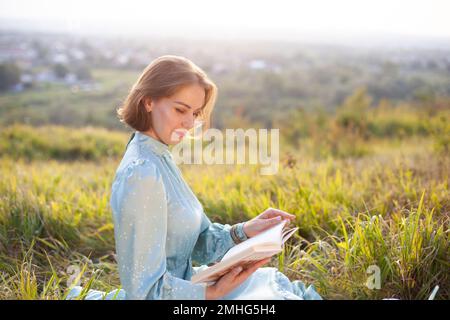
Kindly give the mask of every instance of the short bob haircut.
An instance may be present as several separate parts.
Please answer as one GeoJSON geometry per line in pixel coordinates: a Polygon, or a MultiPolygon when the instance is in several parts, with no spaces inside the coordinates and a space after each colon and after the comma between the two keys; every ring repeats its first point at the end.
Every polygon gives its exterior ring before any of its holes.
{"type": "Polygon", "coordinates": [[[170,55],[164,55],[152,61],[144,70],[136,82],[132,87],[122,106],[117,110],[117,114],[121,122],[126,124],[135,130],[143,132],[148,131],[151,127],[151,114],[145,109],[144,102],[144,98],[150,98],[153,100],[171,96],[184,87],[188,85],[197,84],[205,89],[205,102],[200,111],[199,120],[203,121],[203,130],[207,129],[210,124],[210,118],[217,96],[217,86],[211,81],[203,70],[185,57],[170,55]]]}

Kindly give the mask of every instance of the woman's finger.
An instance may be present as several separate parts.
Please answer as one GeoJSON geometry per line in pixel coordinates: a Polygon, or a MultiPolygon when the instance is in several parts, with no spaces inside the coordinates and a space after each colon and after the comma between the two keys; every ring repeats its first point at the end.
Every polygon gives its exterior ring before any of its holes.
{"type": "Polygon", "coordinates": [[[262,219],[260,219],[261,224],[265,225],[268,224],[275,224],[281,221],[282,219],[282,217],[278,216],[277,217],[262,219]]]}
{"type": "Polygon", "coordinates": [[[263,265],[267,263],[272,259],[270,257],[262,260],[260,260],[256,262],[250,267],[241,272],[239,276],[241,276],[241,275],[245,277],[250,275],[251,274],[257,269],[263,265]]]}
{"type": "Polygon", "coordinates": [[[258,267],[259,267],[271,261],[271,257],[270,257],[260,260],[256,263],[258,267]]]}
{"type": "Polygon", "coordinates": [[[297,217],[295,215],[291,214],[279,209],[269,208],[264,212],[262,216],[267,217],[265,218],[270,218],[278,216],[280,216],[287,219],[293,220],[297,217]]]}
{"type": "Polygon", "coordinates": [[[271,209],[276,212],[275,213],[275,214],[281,216],[285,218],[290,219],[292,220],[296,218],[296,216],[292,214],[286,212],[278,209],[271,209]]]}
{"type": "MultiPolygon", "coordinates": [[[[278,216],[271,218],[259,219],[257,220],[261,220],[259,222],[262,228],[264,228],[264,229],[269,226],[274,225],[282,221],[283,220],[287,220],[282,218],[284,217],[278,216]]],[[[290,221],[287,222],[290,223],[290,221]]]]}
{"type": "Polygon", "coordinates": [[[243,269],[243,267],[241,266],[237,266],[230,270],[230,272],[229,272],[222,277],[221,280],[222,278],[229,279],[226,281],[232,281],[230,280],[239,276],[243,269]]]}

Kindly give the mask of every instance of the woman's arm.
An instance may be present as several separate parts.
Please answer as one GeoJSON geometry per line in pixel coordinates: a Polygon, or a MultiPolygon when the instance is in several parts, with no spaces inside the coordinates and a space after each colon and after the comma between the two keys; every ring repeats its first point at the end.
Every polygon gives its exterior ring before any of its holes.
{"type": "Polygon", "coordinates": [[[126,293],[128,299],[146,299],[150,300],[169,299],[206,299],[206,284],[193,284],[189,281],[172,276],[166,269],[166,253],[165,248],[167,229],[167,204],[166,195],[162,178],[156,166],[149,161],[140,161],[129,165],[121,175],[117,177],[112,189],[111,205],[113,212],[116,250],[119,272],[122,286],[126,293]]]}
{"type": "Polygon", "coordinates": [[[211,222],[204,212],[202,214],[202,228],[192,253],[192,260],[200,264],[208,264],[216,262],[220,260],[230,248],[237,244],[233,239],[230,232],[232,226],[228,224],[212,223],[211,222]]]}

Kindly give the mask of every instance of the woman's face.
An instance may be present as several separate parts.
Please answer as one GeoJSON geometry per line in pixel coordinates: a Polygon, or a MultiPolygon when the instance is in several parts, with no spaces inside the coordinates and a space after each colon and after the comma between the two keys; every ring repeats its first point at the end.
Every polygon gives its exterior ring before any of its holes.
{"type": "Polygon", "coordinates": [[[194,127],[194,122],[199,116],[205,101],[205,89],[198,84],[185,86],[170,97],[162,98],[155,101],[149,98],[145,99],[145,106],[147,111],[151,112],[152,128],[145,133],[168,145],[179,143],[186,132],[194,127]]]}

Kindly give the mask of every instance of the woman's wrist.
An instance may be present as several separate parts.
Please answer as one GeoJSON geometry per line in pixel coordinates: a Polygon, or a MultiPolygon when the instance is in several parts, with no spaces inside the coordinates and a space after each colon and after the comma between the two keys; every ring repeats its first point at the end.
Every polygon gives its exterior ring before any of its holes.
{"type": "Polygon", "coordinates": [[[244,241],[248,239],[249,238],[245,232],[244,228],[245,224],[245,222],[240,222],[242,223],[239,223],[236,230],[239,237],[244,241]]]}
{"type": "Polygon", "coordinates": [[[234,242],[237,244],[244,241],[248,239],[248,237],[245,232],[244,230],[244,226],[245,222],[241,222],[234,225],[232,227],[230,231],[231,236],[234,242]]]}
{"type": "Polygon", "coordinates": [[[245,236],[246,239],[250,238],[245,230],[245,226],[246,222],[243,222],[242,225],[242,232],[245,236]]]}

